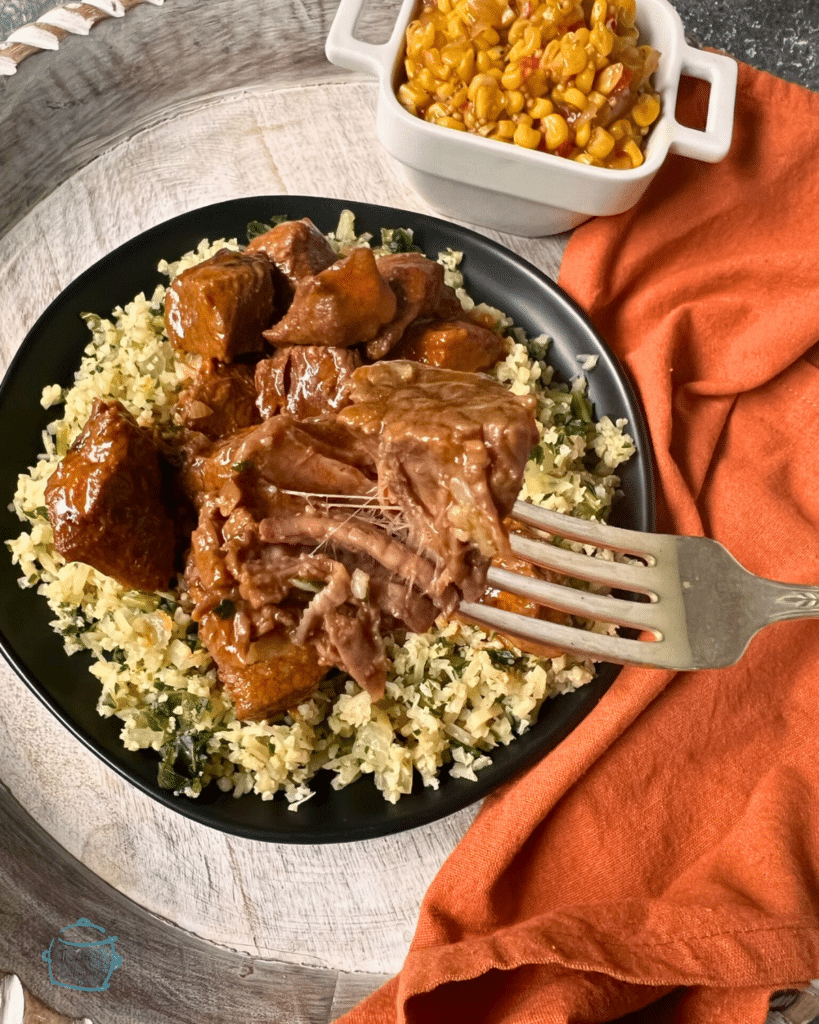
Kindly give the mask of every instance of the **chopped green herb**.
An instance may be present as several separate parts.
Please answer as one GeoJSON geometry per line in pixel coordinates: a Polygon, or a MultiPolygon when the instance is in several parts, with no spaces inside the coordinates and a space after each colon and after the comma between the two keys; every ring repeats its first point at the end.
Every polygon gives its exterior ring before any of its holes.
{"type": "Polygon", "coordinates": [[[389,229],[381,228],[381,246],[387,253],[391,254],[411,252],[422,252],[422,249],[413,243],[413,234],[410,229],[402,228],[389,229]]]}
{"type": "Polygon", "coordinates": [[[86,313],[80,313],[81,318],[85,321],[88,327],[93,333],[100,329],[102,322],[102,318],[98,315],[94,313],[86,313]]]}
{"type": "Polygon", "coordinates": [[[532,450],[529,455],[529,459],[537,461],[538,463],[543,461],[544,455],[544,449],[542,445],[538,443],[532,450]]]}
{"type": "Polygon", "coordinates": [[[513,667],[516,663],[517,659],[514,653],[507,649],[502,649],[498,650],[488,650],[489,659],[495,668],[502,669],[513,667]]]}
{"type": "Polygon", "coordinates": [[[236,611],[235,603],[231,600],[226,598],[219,602],[219,604],[213,609],[215,614],[221,619],[225,620],[234,616],[236,611]]]}
{"type": "Polygon", "coordinates": [[[161,748],[163,757],[158,769],[158,783],[161,788],[173,790],[175,795],[181,795],[185,789],[191,787],[197,780],[201,788],[201,779],[207,763],[207,745],[208,737],[206,733],[195,735],[180,733],[161,748]]]}
{"type": "Polygon", "coordinates": [[[575,418],[579,420],[584,424],[592,424],[593,420],[593,413],[592,404],[585,394],[579,391],[573,391],[571,397],[571,408],[575,418]]]}
{"type": "Polygon", "coordinates": [[[253,468],[254,464],[251,460],[243,460],[233,464],[231,468],[234,473],[241,473],[253,468]]]}
{"type": "Polygon", "coordinates": [[[289,219],[287,214],[280,214],[272,217],[269,223],[265,223],[260,221],[251,221],[247,226],[246,231],[248,242],[261,235],[266,233],[276,226],[287,221],[289,219]]]}

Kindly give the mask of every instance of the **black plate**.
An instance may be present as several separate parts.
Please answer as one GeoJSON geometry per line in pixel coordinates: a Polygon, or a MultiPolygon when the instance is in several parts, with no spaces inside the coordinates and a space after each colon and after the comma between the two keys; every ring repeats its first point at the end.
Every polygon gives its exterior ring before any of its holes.
{"type": "MultiPolygon", "coordinates": [[[[624,497],[616,507],[613,522],[639,530],[653,529],[652,459],[641,407],[621,367],[574,301],[534,267],[476,232],[433,218],[379,206],[311,197],[263,196],[228,201],[185,214],[152,228],[118,248],[81,275],[49,307],[29,333],[0,386],[0,435],[6,439],[0,458],[0,531],[4,540],[18,535],[22,526],[8,509],[18,474],[34,463],[41,448],[41,432],[56,413],[39,405],[42,388],[48,384],[70,385],[90,335],[79,313],[91,310],[105,316],[143,290],[148,295],[162,278],[155,268],[162,257],[173,261],[205,238],[235,237],[244,242],[248,223],[282,214],[293,219],[309,216],[324,232],[335,228],[342,208],[354,211],[357,231],[371,231],[378,240],[380,227],[410,227],[417,243],[433,258],[448,246],[464,253],[462,268],[470,295],[505,310],[531,336],[547,333],[554,339],[548,355],[560,378],[567,381],[579,372],[578,354],[598,354],[599,362],[589,377],[589,394],[599,415],[627,418],[638,454],[622,470],[624,497]]],[[[264,801],[252,794],[237,800],[213,787],[196,800],[175,797],[157,786],[157,756],[153,751],[128,752],[119,741],[120,720],[101,718],[95,710],[100,684],[88,671],[90,659],[82,654],[66,657],[59,637],[50,629],[48,605],[32,591],[18,588],[18,571],[7,555],[0,557],[0,648],[12,667],[61,722],[118,773],[165,806],[207,826],[252,839],[293,843],[345,842],[381,836],[432,822],[471,804],[554,748],[595,706],[620,671],[617,666],[601,666],[596,680],[577,691],[547,702],[537,725],[509,746],[495,751],[493,763],[473,783],[444,776],[437,791],[420,786],[393,806],[385,802],[367,777],[339,792],[331,790],[328,772],[314,780],[316,795],[296,812],[288,811],[285,800],[264,801]]]]}

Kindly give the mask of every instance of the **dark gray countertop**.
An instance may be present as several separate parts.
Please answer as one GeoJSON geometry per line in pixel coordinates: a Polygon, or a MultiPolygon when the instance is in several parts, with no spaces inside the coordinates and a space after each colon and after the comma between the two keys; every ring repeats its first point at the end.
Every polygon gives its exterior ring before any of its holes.
{"type": "MultiPolygon", "coordinates": [[[[702,44],[724,50],[736,58],[788,80],[819,91],[819,0],[676,0],[672,0],[689,32],[702,44]]],[[[0,41],[17,28],[59,5],[59,0],[0,0],[0,41]]]]}
{"type": "Polygon", "coordinates": [[[782,78],[819,91],[819,0],[776,0],[772,3],[767,0],[672,0],[682,19],[687,31],[702,45],[721,49],[738,59],[782,78]]]}

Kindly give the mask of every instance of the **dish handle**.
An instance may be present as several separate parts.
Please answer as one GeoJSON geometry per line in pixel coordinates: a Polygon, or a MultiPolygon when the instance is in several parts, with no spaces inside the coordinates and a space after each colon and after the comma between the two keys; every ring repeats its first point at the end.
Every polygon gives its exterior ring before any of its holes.
{"type": "Polygon", "coordinates": [[[404,0],[389,40],[381,45],[368,44],[354,37],[354,32],[366,0],[341,0],[328,34],[325,45],[325,54],[331,63],[348,69],[372,74],[389,82],[392,76],[394,55],[401,52],[400,45],[407,23],[418,0],[404,0]]]}
{"type": "Polygon", "coordinates": [[[684,156],[709,162],[718,162],[724,158],[731,146],[738,71],[737,62],[726,55],[698,49],[685,45],[681,63],[681,74],[710,82],[711,86],[708,105],[706,127],[704,131],[689,128],[674,120],[672,126],[672,139],[668,151],[684,156]]]}

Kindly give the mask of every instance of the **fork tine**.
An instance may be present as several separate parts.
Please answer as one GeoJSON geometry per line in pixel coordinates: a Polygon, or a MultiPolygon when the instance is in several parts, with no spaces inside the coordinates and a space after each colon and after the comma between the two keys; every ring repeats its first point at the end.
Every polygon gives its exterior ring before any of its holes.
{"type": "Polygon", "coordinates": [[[650,565],[661,550],[662,538],[658,535],[624,529],[586,520],[543,508],[519,500],[514,503],[511,517],[519,522],[545,532],[598,547],[634,554],[647,559],[650,565]]]}
{"type": "Polygon", "coordinates": [[[604,662],[637,664],[650,667],[669,668],[679,667],[680,651],[669,648],[664,641],[653,642],[606,635],[536,619],[481,604],[463,603],[459,608],[458,615],[485,629],[513,637],[532,640],[545,645],[552,645],[580,656],[604,662]]]}
{"type": "Polygon", "coordinates": [[[651,594],[656,592],[661,580],[657,566],[638,565],[611,561],[562,548],[550,542],[512,533],[510,537],[510,544],[514,553],[529,561],[574,579],[589,580],[610,586],[620,590],[631,590],[638,593],[651,594]]]}
{"type": "Polygon", "coordinates": [[[586,619],[604,621],[640,629],[649,629],[661,635],[661,616],[658,604],[633,601],[594,593],[518,574],[502,568],[493,566],[489,568],[487,580],[489,586],[521,596],[530,598],[549,607],[586,619]]]}

